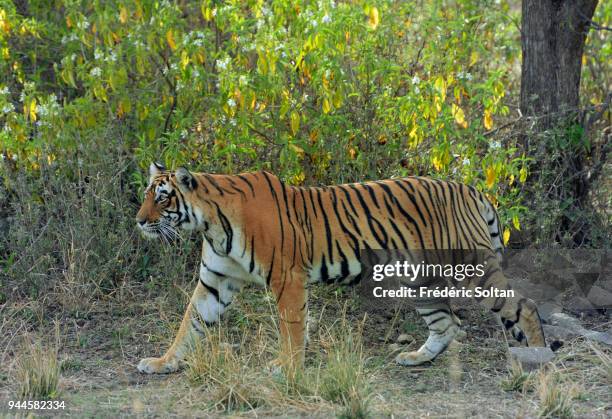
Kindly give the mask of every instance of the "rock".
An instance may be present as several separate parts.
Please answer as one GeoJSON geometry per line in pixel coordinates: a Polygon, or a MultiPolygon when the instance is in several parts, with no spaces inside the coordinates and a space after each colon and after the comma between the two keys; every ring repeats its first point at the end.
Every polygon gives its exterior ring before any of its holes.
{"type": "Polygon", "coordinates": [[[609,332],[601,332],[597,331],[585,330],[582,334],[582,336],[586,338],[591,340],[609,345],[612,345],[612,334],[609,332]]]}
{"type": "Polygon", "coordinates": [[[460,329],[461,330],[458,330],[454,338],[455,341],[460,342],[464,340],[467,336],[467,334],[464,330],[460,329]]]}
{"type": "Polygon", "coordinates": [[[404,333],[405,334],[400,334],[396,340],[397,343],[400,344],[408,344],[414,341],[414,339],[413,337],[409,335],[404,333]]]}
{"type": "MultiPolygon", "coordinates": [[[[579,320],[564,313],[554,313],[551,317],[551,324],[557,328],[553,329],[548,328],[549,332],[561,335],[565,334],[571,338],[579,336],[591,340],[609,345],[612,345],[612,334],[608,332],[602,332],[585,329],[581,324],[579,320]]],[[[547,328],[545,328],[546,333],[547,328]]]]}
{"type": "Polygon", "coordinates": [[[597,286],[598,286],[610,292],[612,292],[612,279],[608,280],[604,280],[598,281],[597,286]]]}
{"type": "Polygon", "coordinates": [[[513,348],[509,348],[510,360],[520,363],[524,371],[531,371],[537,369],[544,364],[551,362],[554,358],[554,353],[549,347],[514,347],[513,348]]]}
{"type": "Polygon", "coordinates": [[[581,324],[579,320],[575,318],[564,313],[553,313],[550,317],[550,323],[555,326],[563,327],[571,331],[578,332],[584,329],[581,324]]]}
{"type": "Polygon", "coordinates": [[[544,333],[547,339],[547,341],[551,342],[555,340],[558,340],[566,342],[579,336],[578,334],[570,330],[563,327],[550,325],[545,323],[543,326],[544,333]]]}
{"type": "Polygon", "coordinates": [[[565,304],[565,308],[569,311],[575,314],[579,314],[592,312],[596,309],[587,297],[576,295],[571,297],[567,303],[565,304]]]}
{"type": "Polygon", "coordinates": [[[596,285],[594,285],[589,292],[587,298],[595,307],[600,308],[612,308],[612,293],[596,285]]]}
{"type": "Polygon", "coordinates": [[[538,311],[541,319],[546,323],[550,323],[550,318],[552,314],[562,312],[562,307],[555,303],[550,301],[547,301],[542,304],[538,305],[538,311]]]}

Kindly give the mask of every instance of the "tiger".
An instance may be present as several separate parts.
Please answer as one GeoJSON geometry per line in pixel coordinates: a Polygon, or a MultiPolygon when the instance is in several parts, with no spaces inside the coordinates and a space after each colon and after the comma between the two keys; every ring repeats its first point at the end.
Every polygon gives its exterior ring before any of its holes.
{"type": "MultiPolygon", "coordinates": [[[[367,249],[486,249],[498,255],[489,262],[486,283],[500,289],[511,289],[499,265],[503,248],[499,218],[494,207],[482,192],[465,184],[418,176],[320,187],[289,186],[268,171],[226,175],[191,172],[182,166],[171,172],[157,162],[149,166],[149,183],[144,193],[144,199],[136,217],[137,226],[146,237],[168,241],[177,237],[180,229],[201,232],[203,239],[198,281],[173,342],[163,356],[142,359],[136,368],[143,373],[169,373],[177,371],[192,350],[194,341],[205,336],[206,329],[216,324],[245,285],[256,284],[271,291],[276,302],[280,333],[280,356],[276,363],[289,371],[303,368],[307,335],[308,301],[308,285],[316,282],[350,284],[357,282],[362,272],[360,250],[367,249]]],[[[439,298],[415,308],[428,327],[429,336],[418,350],[399,353],[395,359],[399,365],[413,366],[432,361],[446,350],[460,329],[460,320],[453,311],[449,299],[439,298]]],[[[536,304],[516,291],[511,297],[480,297],[479,303],[497,315],[503,325],[522,346],[545,347],[545,339],[536,304]]]]}

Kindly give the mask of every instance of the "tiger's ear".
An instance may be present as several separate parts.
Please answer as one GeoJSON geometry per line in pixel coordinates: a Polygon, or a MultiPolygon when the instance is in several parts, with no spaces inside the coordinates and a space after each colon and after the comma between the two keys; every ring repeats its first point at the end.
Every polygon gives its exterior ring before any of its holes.
{"type": "Polygon", "coordinates": [[[179,167],[175,173],[177,181],[178,186],[181,192],[188,192],[193,190],[197,188],[197,183],[194,177],[187,169],[183,167],[179,167]]]}
{"type": "Polygon", "coordinates": [[[164,171],[166,171],[166,168],[161,164],[156,162],[152,162],[149,167],[150,182],[152,181],[154,177],[160,174],[164,171]]]}

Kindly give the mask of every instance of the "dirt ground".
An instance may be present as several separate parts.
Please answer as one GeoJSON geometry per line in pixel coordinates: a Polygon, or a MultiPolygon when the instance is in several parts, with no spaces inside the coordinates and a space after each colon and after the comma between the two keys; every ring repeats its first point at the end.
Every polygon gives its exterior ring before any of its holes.
{"type": "MultiPolygon", "coordinates": [[[[215,401],[209,387],[194,385],[184,371],[168,375],[144,375],[137,372],[136,365],[142,357],[161,355],[168,346],[180,321],[189,291],[187,284],[161,296],[140,295],[128,303],[111,298],[93,304],[85,311],[70,312],[48,304],[8,302],[0,308],[1,319],[0,414],[10,417],[28,412],[8,410],[8,400],[15,400],[18,383],[15,378],[16,360],[26,340],[41,339],[51,345],[55,341],[54,330],[59,330],[59,358],[61,362],[60,392],[57,399],[65,401],[65,410],[37,414],[88,417],[334,417],[341,412],[340,406],[315,396],[287,402],[265,402],[254,408],[223,411],[215,401]]],[[[446,353],[431,364],[413,368],[396,365],[393,359],[398,350],[414,350],[424,341],[427,332],[424,324],[413,310],[386,308],[369,311],[364,321],[363,340],[367,379],[370,390],[367,395],[368,412],[371,417],[536,417],[543,411],[544,398],[540,375],[553,377],[548,383],[567,396],[574,417],[612,417],[610,348],[602,348],[581,340],[566,342],[551,366],[533,374],[534,387],[523,391],[505,391],[503,383],[509,376],[505,338],[495,319],[475,304],[467,301],[458,311],[466,336],[459,342],[454,342],[446,353]],[[393,344],[400,333],[409,334],[409,343],[403,345],[393,344]],[[600,353],[609,355],[604,360],[600,353]]],[[[325,348],[319,332],[338,319],[344,309],[352,324],[358,324],[365,314],[353,290],[317,286],[312,290],[310,342],[307,355],[307,368],[315,368],[325,348]]],[[[273,325],[268,297],[263,290],[246,289],[222,323],[222,327],[230,331],[230,343],[240,343],[239,330],[255,330],[259,321],[273,325]]],[[[609,316],[600,313],[589,321],[604,331],[610,327],[609,316]]],[[[275,345],[274,335],[266,337],[275,345]]],[[[258,375],[272,374],[262,369],[258,375]]]]}

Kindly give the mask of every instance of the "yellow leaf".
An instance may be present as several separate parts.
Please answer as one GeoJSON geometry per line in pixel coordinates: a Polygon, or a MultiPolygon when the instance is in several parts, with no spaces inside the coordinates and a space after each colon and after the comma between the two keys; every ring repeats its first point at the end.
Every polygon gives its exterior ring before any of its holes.
{"type": "Polygon", "coordinates": [[[176,49],[176,44],[174,39],[174,35],[172,30],[168,30],[166,34],[166,39],[168,43],[168,44],[172,50],[176,49]]]}
{"type": "Polygon", "coordinates": [[[368,24],[369,25],[371,29],[376,29],[379,24],[380,20],[379,12],[377,8],[375,7],[371,7],[369,11],[369,15],[368,24]]]}
{"type": "Polygon", "coordinates": [[[330,112],[331,108],[331,106],[329,100],[326,98],[323,100],[322,109],[325,114],[327,114],[330,112]]]}
{"type": "Polygon", "coordinates": [[[203,16],[206,21],[211,21],[213,18],[213,11],[211,8],[203,6],[201,7],[201,11],[203,16]]]}
{"type": "Polygon", "coordinates": [[[525,167],[522,167],[519,172],[519,180],[522,184],[523,183],[526,181],[527,177],[527,171],[525,167]]]}
{"type": "Polygon", "coordinates": [[[333,93],[333,97],[332,98],[334,107],[337,109],[341,107],[343,101],[342,92],[339,88],[338,90],[337,90],[333,93]]]}
{"type": "Polygon", "coordinates": [[[300,185],[304,182],[305,178],[305,174],[302,172],[300,172],[292,177],[290,182],[294,185],[300,185]]]}
{"type": "Polygon", "coordinates": [[[518,216],[516,214],[512,219],[513,225],[515,228],[515,229],[520,231],[521,229],[521,228],[518,216]]]}
{"type": "Polygon", "coordinates": [[[493,125],[493,121],[491,113],[489,110],[485,110],[484,115],[484,121],[483,119],[485,129],[489,130],[492,129],[493,125]]]}
{"type": "Polygon", "coordinates": [[[37,103],[36,99],[32,99],[29,104],[28,111],[29,117],[31,121],[36,121],[37,119],[37,114],[36,116],[37,108],[37,103]]]}
{"type": "Polygon", "coordinates": [[[432,161],[434,168],[436,171],[440,171],[442,169],[443,165],[442,161],[441,160],[438,156],[434,156],[432,159],[432,161]]]}
{"type": "Polygon", "coordinates": [[[124,6],[123,5],[120,9],[120,13],[119,18],[121,23],[124,24],[127,22],[128,18],[128,11],[126,7],[124,6]]]}
{"type": "Polygon", "coordinates": [[[181,54],[181,65],[182,69],[185,69],[188,65],[190,61],[190,58],[187,52],[187,51],[183,50],[181,54]]]}
{"type": "Polygon", "coordinates": [[[291,144],[290,146],[296,154],[299,157],[297,158],[303,159],[304,155],[304,150],[300,147],[294,144],[291,144]]]}
{"type": "Polygon", "coordinates": [[[477,62],[479,58],[479,54],[477,51],[473,51],[471,54],[470,59],[470,66],[473,66],[477,62]]]}
{"type": "Polygon", "coordinates": [[[298,112],[296,111],[291,112],[290,121],[291,128],[293,135],[296,135],[299,130],[300,124],[300,116],[298,112]]]}
{"type": "Polygon", "coordinates": [[[441,100],[444,101],[446,97],[446,82],[442,76],[440,76],[435,80],[434,85],[435,89],[436,88],[440,94],[441,100]]]}
{"type": "Polygon", "coordinates": [[[510,230],[507,228],[506,228],[503,233],[503,241],[504,245],[507,245],[509,241],[510,237],[510,230]]]}
{"type": "Polygon", "coordinates": [[[456,123],[463,128],[467,128],[468,125],[466,120],[465,119],[465,115],[463,109],[457,105],[456,104],[452,104],[452,113],[454,117],[456,123]]]}
{"type": "Polygon", "coordinates": [[[486,184],[488,188],[492,188],[494,184],[496,179],[496,175],[494,167],[490,166],[490,167],[486,169],[486,184]]]}

